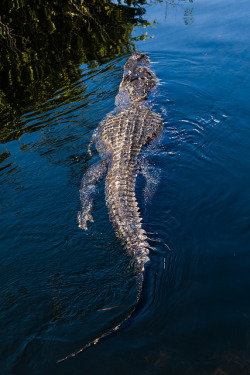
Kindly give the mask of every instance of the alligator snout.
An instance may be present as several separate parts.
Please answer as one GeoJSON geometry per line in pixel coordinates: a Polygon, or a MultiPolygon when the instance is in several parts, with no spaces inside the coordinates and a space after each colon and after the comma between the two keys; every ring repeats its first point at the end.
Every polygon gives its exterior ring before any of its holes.
{"type": "Polygon", "coordinates": [[[146,55],[137,53],[130,57],[126,64],[125,63],[124,74],[123,79],[120,86],[120,91],[125,90],[129,92],[130,98],[133,102],[139,102],[147,98],[147,94],[155,85],[157,81],[156,77],[149,67],[149,59],[146,55]]]}

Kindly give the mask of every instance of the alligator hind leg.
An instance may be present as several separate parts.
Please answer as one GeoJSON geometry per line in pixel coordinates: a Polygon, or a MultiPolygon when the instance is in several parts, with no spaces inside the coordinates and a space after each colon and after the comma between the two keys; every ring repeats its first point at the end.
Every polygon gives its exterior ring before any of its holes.
{"type": "Polygon", "coordinates": [[[82,229],[87,230],[87,221],[93,222],[93,218],[91,214],[91,210],[93,205],[94,198],[98,192],[97,184],[103,179],[107,171],[108,163],[108,159],[105,159],[91,166],[84,175],[81,182],[80,195],[81,204],[82,208],[78,213],[77,217],[78,221],[78,226],[82,229]]]}

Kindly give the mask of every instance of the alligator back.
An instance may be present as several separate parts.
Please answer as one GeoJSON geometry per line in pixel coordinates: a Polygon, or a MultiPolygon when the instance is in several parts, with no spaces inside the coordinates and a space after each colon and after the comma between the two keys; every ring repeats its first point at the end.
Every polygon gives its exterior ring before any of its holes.
{"type": "Polygon", "coordinates": [[[149,246],[146,233],[142,226],[142,222],[135,193],[135,185],[140,163],[140,153],[143,147],[157,136],[162,131],[163,123],[161,116],[153,112],[143,104],[149,91],[154,87],[157,81],[155,75],[149,68],[149,59],[145,54],[135,53],[130,57],[125,65],[123,79],[120,86],[116,102],[119,106],[116,115],[108,116],[100,125],[94,134],[91,144],[94,143],[103,160],[99,163],[93,165],[84,175],[81,184],[80,195],[82,206],[82,210],[78,215],[79,228],[87,230],[87,221],[94,221],[90,212],[93,205],[93,197],[97,190],[96,185],[107,173],[105,187],[106,202],[109,210],[110,217],[117,234],[122,240],[131,256],[132,262],[137,272],[137,296],[136,303],[125,318],[121,322],[75,352],[70,354],[58,361],[59,362],[75,356],[106,338],[123,327],[138,309],[144,280],[144,267],[148,260],[149,246]]]}
{"type": "Polygon", "coordinates": [[[128,251],[131,255],[132,262],[137,270],[143,271],[144,265],[149,259],[147,255],[149,246],[147,242],[147,237],[141,223],[141,219],[135,193],[135,184],[138,171],[139,155],[141,150],[148,142],[156,137],[162,130],[162,118],[140,103],[133,103],[122,110],[116,115],[107,118],[103,126],[101,133],[102,140],[109,152],[110,156],[110,163],[106,179],[106,200],[109,210],[110,217],[118,235],[123,241],[128,251]]]}

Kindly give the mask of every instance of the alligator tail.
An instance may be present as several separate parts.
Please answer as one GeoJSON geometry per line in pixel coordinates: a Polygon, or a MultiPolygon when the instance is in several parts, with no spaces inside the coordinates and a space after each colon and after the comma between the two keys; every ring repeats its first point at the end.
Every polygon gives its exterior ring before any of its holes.
{"type": "Polygon", "coordinates": [[[110,337],[114,334],[119,332],[128,325],[132,318],[137,314],[139,309],[141,308],[142,302],[143,291],[144,277],[144,273],[143,273],[138,276],[137,281],[137,295],[136,302],[127,315],[122,321],[112,328],[111,328],[92,341],[88,343],[81,348],[75,351],[60,359],[56,362],[57,364],[69,359],[75,357],[89,348],[90,348],[97,344],[102,342],[110,337]]]}

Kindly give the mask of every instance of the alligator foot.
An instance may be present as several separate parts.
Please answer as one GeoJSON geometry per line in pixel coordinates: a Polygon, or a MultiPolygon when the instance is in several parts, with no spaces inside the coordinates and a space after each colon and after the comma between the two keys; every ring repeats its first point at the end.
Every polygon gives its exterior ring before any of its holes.
{"type": "Polygon", "coordinates": [[[94,222],[92,214],[90,212],[92,207],[92,203],[91,205],[90,203],[85,211],[79,211],[77,216],[78,222],[78,227],[86,231],[88,229],[87,227],[87,223],[88,221],[93,223],[94,222]]]}

